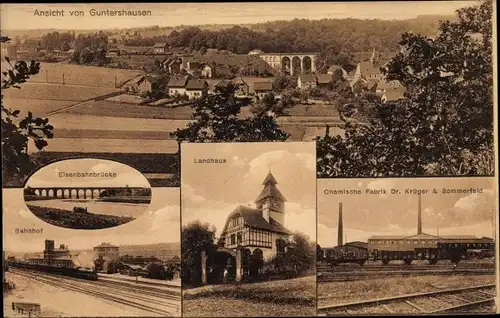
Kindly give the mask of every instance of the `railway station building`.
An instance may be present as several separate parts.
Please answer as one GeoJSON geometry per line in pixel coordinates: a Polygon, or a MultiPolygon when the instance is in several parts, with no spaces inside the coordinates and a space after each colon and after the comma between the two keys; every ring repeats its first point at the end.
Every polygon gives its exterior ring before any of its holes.
{"type": "Polygon", "coordinates": [[[94,249],[95,257],[107,260],[114,260],[119,258],[119,247],[111,244],[108,242],[104,242],[99,245],[94,247],[94,249]]]}

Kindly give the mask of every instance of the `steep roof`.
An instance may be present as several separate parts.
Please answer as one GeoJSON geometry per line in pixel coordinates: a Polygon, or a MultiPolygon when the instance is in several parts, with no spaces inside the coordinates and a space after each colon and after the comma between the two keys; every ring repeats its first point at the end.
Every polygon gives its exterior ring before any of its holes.
{"type": "Polygon", "coordinates": [[[155,43],[153,47],[156,48],[163,48],[167,46],[167,44],[163,42],[159,43],[155,43]]]}
{"type": "Polygon", "coordinates": [[[286,199],[281,193],[275,186],[271,184],[267,184],[261,192],[255,201],[256,202],[258,202],[270,196],[275,197],[283,201],[287,201],[286,199]]]}
{"type": "Polygon", "coordinates": [[[368,80],[368,82],[366,84],[367,89],[371,90],[378,87],[378,82],[375,80],[368,80]]]}
{"type": "Polygon", "coordinates": [[[374,64],[370,61],[361,61],[363,62],[359,62],[360,70],[362,75],[369,75],[376,74],[380,74],[380,69],[379,71],[378,65],[374,64]]]}
{"type": "Polygon", "coordinates": [[[279,233],[290,234],[291,232],[272,218],[270,218],[269,224],[262,215],[262,211],[261,210],[243,206],[239,205],[232,213],[230,213],[226,221],[226,224],[222,232],[225,233],[229,220],[238,215],[240,215],[244,220],[246,225],[250,227],[265,230],[271,231],[279,233]]]}
{"type": "Polygon", "coordinates": [[[398,88],[403,86],[400,81],[396,80],[388,81],[384,79],[383,79],[378,82],[377,89],[383,89],[398,88]]]}
{"type": "Polygon", "coordinates": [[[188,80],[188,77],[186,76],[182,77],[171,77],[167,85],[167,87],[180,88],[180,87],[184,88],[185,87],[188,80]]]}
{"type": "Polygon", "coordinates": [[[308,74],[301,74],[300,77],[300,81],[303,82],[316,82],[316,76],[314,74],[310,74],[310,73],[308,74]]]}
{"type": "Polygon", "coordinates": [[[383,96],[388,100],[386,101],[394,101],[402,99],[404,99],[404,92],[400,90],[396,89],[390,89],[386,91],[383,96]]]}
{"type": "Polygon", "coordinates": [[[273,87],[272,82],[262,81],[264,82],[255,82],[253,86],[254,86],[254,91],[272,91],[273,87]]]}
{"type": "Polygon", "coordinates": [[[332,81],[332,76],[329,74],[317,74],[316,76],[318,84],[327,84],[332,81]]]}
{"type": "Polygon", "coordinates": [[[231,81],[235,84],[239,85],[243,85],[248,86],[248,84],[241,78],[235,78],[231,81]]]}
{"type": "Polygon", "coordinates": [[[188,81],[185,88],[187,89],[185,90],[201,90],[206,86],[208,85],[206,81],[204,80],[196,79],[192,79],[188,81]]]}
{"type": "Polygon", "coordinates": [[[274,176],[273,176],[271,172],[269,172],[262,184],[262,185],[266,185],[269,184],[274,185],[278,183],[274,176]]]}

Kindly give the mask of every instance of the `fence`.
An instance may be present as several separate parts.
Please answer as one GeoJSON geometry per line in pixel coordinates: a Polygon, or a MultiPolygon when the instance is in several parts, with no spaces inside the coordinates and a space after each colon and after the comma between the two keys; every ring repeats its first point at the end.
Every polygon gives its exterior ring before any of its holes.
{"type": "Polygon", "coordinates": [[[40,304],[36,303],[20,302],[12,302],[12,310],[18,313],[23,314],[27,313],[29,318],[30,317],[36,317],[40,316],[41,311],[41,307],[40,304]]]}

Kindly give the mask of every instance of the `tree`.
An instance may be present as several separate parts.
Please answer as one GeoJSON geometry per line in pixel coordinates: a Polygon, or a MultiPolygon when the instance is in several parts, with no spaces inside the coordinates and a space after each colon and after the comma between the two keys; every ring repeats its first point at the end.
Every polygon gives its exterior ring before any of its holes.
{"type": "MultiPolygon", "coordinates": [[[[53,128],[48,119],[41,118],[34,116],[29,110],[26,117],[20,118],[21,111],[8,108],[4,105],[2,93],[1,97],[2,127],[2,179],[4,185],[18,184],[32,171],[34,164],[28,153],[28,144],[30,140],[34,142],[34,144],[39,151],[45,148],[48,144],[46,140],[53,137],[53,128]]],[[[7,56],[5,58],[11,69],[3,71],[2,90],[13,87],[19,89],[21,88],[20,84],[24,84],[29,77],[38,73],[40,69],[40,63],[33,61],[29,64],[24,61],[18,61],[13,65],[7,56]]],[[[1,43],[7,42],[11,39],[1,36],[1,43]]]]}
{"type": "Polygon", "coordinates": [[[276,92],[280,92],[286,89],[295,89],[297,86],[297,80],[294,78],[288,75],[278,74],[274,79],[273,83],[273,87],[276,92]]]}
{"type": "Polygon", "coordinates": [[[493,171],[493,122],[491,24],[491,2],[484,2],[475,6],[457,10],[458,20],[454,22],[444,21],[440,24],[440,33],[433,39],[405,32],[401,39],[401,52],[391,60],[383,70],[388,80],[399,80],[407,89],[408,95],[406,100],[384,104],[371,101],[375,116],[368,125],[360,125],[350,121],[345,124],[345,137],[327,136],[318,140],[318,177],[336,177],[340,176],[359,177],[432,175],[491,175],[493,171]]]}
{"type": "Polygon", "coordinates": [[[288,260],[288,264],[290,264],[294,266],[297,273],[300,274],[304,273],[315,266],[316,259],[315,258],[315,244],[312,243],[307,235],[297,232],[292,235],[292,239],[286,251],[288,260]]]}
{"type": "Polygon", "coordinates": [[[198,100],[193,104],[194,112],[193,117],[195,120],[188,124],[187,128],[175,130],[171,135],[179,141],[202,142],[212,141],[213,142],[225,142],[234,141],[245,142],[268,141],[283,141],[288,138],[288,134],[282,131],[276,122],[274,116],[263,114],[253,116],[249,118],[238,118],[241,108],[249,105],[249,101],[236,98],[234,93],[237,89],[236,85],[230,83],[227,85],[220,85],[216,87],[215,94],[207,96],[198,100]]]}
{"type": "Polygon", "coordinates": [[[214,252],[216,248],[214,242],[216,229],[208,223],[202,223],[198,221],[194,221],[183,227],[182,232],[182,280],[188,284],[197,285],[201,284],[201,254],[204,250],[207,255],[214,252]]]}

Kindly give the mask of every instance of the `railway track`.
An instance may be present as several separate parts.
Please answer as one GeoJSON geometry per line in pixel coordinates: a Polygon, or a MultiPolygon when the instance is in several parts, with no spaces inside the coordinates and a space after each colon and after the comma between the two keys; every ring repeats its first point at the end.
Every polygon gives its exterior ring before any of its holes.
{"type": "MultiPolygon", "coordinates": [[[[436,314],[455,313],[482,308],[486,311],[493,312],[493,307],[495,303],[495,284],[484,285],[452,289],[421,293],[412,294],[347,303],[318,306],[318,315],[324,316],[343,315],[386,314],[436,314]]],[[[319,297],[320,302],[324,302],[324,297],[319,297]]]]}
{"type": "Polygon", "coordinates": [[[171,316],[179,314],[180,310],[180,291],[178,296],[164,293],[164,291],[151,291],[138,286],[119,286],[115,284],[104,283],[97,281],[90,281],[53,275],[45,273],[24,271],[17,269],[11,272],[48,285],[73,291],[124,305],[162,316],[171,316]]]}
{"type": "Polygon", "coordinates": [[[389,270],[381,271],[377,270],[371,271],[355,271],[320,273],[317,278],[318,282],[327,282],[346,281],[363,280],[373,278],[401,276],[428,276],[432,275],[439,276],[445,276],[462,275],[466,276],[475,275],[495,275],[495,269],[455,269],[411,270],[389,270]]]}
{"type": "MultiPolygon", "coordinates": [[[[318,271],[325,272],[333,272],[337,271],[341,272],[354,271],[377,271],[400,270],[441,270],[448,269],[452,270],[455,267],[451,264],[438,264],[434,265],[420,264],[404,265],[406,264],[390,264],[386,265],[370,264],[366,264],[362,266],[355,264],[346,265],[342,264],[333,266],[323,263],[317,265],[318,271]]],[[[495,269],[495,263],[478,263],[476,264],[460,264],[455,268],[456,270],[469,269],[495,269]]]]}

